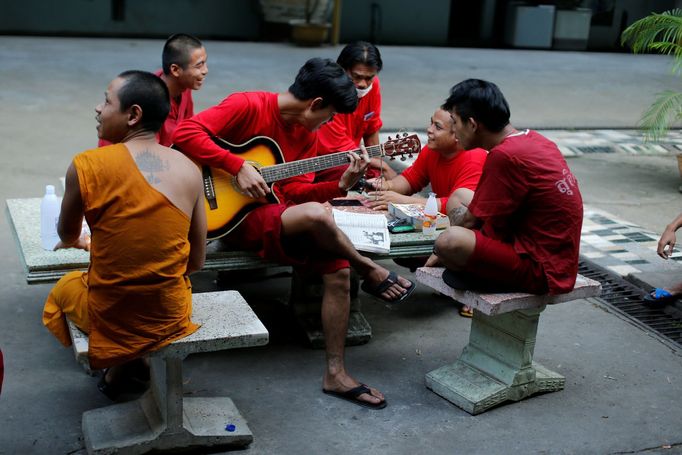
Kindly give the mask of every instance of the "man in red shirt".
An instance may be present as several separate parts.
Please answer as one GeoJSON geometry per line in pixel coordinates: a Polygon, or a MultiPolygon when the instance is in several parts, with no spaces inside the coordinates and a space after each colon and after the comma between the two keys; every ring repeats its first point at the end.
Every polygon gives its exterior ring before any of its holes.
{"type": "MultiPolygon", "coordinates": [[[[303,268],[306,272],[322,276],[324,288],[322,307],[322,322],[326,345],[326,370],[323,381],[323,391],[371,408],[383,408],[387,403],[380,392],[359,383],[344,370],[344,346],[349,314],[350,296],[349,262],[364,279],[363,290],[390,302],[402,301],[414,288],[413,283],[390,272],[357,252],[350,241],[337,227],[330,212],[320,203],[342,195],[362,176],[369,159],[364,151],[362,157],[354,153],[349,155],[350,165],[337,181],[313,183],[312,173],[277,181],[272,189],[282,203],[261,205],[250,212],[223,240],[228,246],[257,251],[263,257],[303,268]]],[[[317,129],[337,112],[353,112],[357,103],[357,95],[351,81],[340,66],[328,59],[313,58],[309,60],[300,70],[294,82],[285,93],[248,92],[232,94],[220,103],[181,123],[175,131],[174,144],[199,163],[223,169],[236,177],[236,183],[244,194],[258,199],[271,191],[256,167],[238,155],[215,144],[213,137],[221,138],[233,144],[241,144],[257,136],[268,136],[278,144],[286,163],[313,157],[317,155],[317,129]]]]}
{"type": "Polygon", "coordinates": [[[414,163],[399,175],[390,180],[379,178],[368,180],[368,185],[378,190],[369,193],[370,198],[369,205],[378,210],[386,210],[389,202],[406,204],[413,203],[424,205],[427,199],[416,194],[430,183],[433,191],[437,195],[438,211],[446,213],[462,205],[468,205],[472,198],[480,177],[488,153],[480,148],[469,150],[462,149],[455,135],[452,118],[448,111],[439,108],[434,113],[427,131],[428,141],[414,163]]]}
{"type": "Polygon", "coordinates": [[[558,294],[572,291],[576,280],[583,213],[582,199],[577,182],[556,145],[534,131],[518,131],[509,123],[510,109],[497,85],[487,81],[468,79],[454,86],[444,106],[452,114],[457,138],[466,150],[477,146],[490,150],[476,192],[468,207],[463,206],[453,212],[454,224],[436,239],[433,256],[427,262],[428,267],[442,262],[448,269],[442,278],[451,286],[524,291],[537,294],[558,294]]]}
{"type": "MultiPolygon", "coordinates": [[[[170,97],[170,112],[161,128],[157,133],[158,143],[164,146],[172,146],[172,136],[176,127],[181,121],[194,116],[192,90],[199,90],[202,86],[208,71],[206,50],[200,40],[191,35],[178,33],[169,37],[164,46],[162,54],[162,68],[153,73],[163,80],[168,88],[170,97]]],[[[100,139],[97,146],[111,145],[107,140],[100,139]]]]}
{"type": "MultiPolygon", "coordinates": [[[[322,155],[356,149],[363,143],[365,147],[379,144],[379,131],[383,124],[381,117],[381,93],[378,75],[383,65],[378,48],[369,42],[359,41],[345,45],[336,61],[344,69],[355,85],[359,99],[357,108],[352,112],[339,114],[320,128],[318,136],[319,141],[318,154],[322,155]]],[[[383,174],[388,178],[393,178],[397,174],[389,166],[378,158],[371,158],[370,168],[367,172],[368,176],[375,177],[379,175],[379,170],[383,168],[383,174]]],[[[325,181],[336,180],[344,173],[345,165],[317,172],[315,181],[325,181]]]]}
{"type": "MultiPolygon", "coordinates": [[[[399,175],[389,181],[381,178],[367,180],[369,185],[379,191],[369,192],[370,200],[369,205],[378,210],[387,210],[388,202],[425,205],[427,199],[415,194],[430,184],[437,197],[438,211],[448,213],[463,205],[468,206],[473,197],[488,153],[480,148],[465,150],[461,147],[455,135],[451,114],[441,107],[434,112],[427,130],[428,141],[414,163],[399,175]]],[[[398,258],[395,262],[412,270],[425,264],[427,257],[422,258],[398,258]]],[[[459,313],[465,317],[472,317],[472,312],[469,306],[462,306],[459,313]]]]}

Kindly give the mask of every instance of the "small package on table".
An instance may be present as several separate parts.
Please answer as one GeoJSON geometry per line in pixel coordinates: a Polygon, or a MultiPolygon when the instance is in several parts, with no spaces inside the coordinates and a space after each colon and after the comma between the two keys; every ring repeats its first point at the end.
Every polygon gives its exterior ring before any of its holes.
{"type": "MultiPolygon", "coordinates": [[[[421,231],[422,229],[424,205],[418,204],[410,204],[388,203],[388,211],[390,215],[396,218],[409,220],[417,231],[421,231]]],[[[439,212],[437,216],[436,225],[436,229],[444,229],[450,226],[448,216],[439,212]]]]}

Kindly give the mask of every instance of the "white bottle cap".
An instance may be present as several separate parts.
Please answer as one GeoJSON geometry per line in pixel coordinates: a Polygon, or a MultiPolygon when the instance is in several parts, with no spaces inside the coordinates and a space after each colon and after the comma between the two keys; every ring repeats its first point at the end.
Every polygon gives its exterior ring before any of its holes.
{"type": "Polygon", "coordinates": [[[50,195],[55,194],[55,189],[54,185],[46,185],[45,189],[45,193],[46,195],[50,195]]]}

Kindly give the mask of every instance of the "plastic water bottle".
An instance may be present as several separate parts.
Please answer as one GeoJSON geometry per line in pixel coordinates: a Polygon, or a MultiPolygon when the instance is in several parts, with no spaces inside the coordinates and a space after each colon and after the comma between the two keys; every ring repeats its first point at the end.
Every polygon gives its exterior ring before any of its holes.
{"type": "Polygon", "coordinates": [[[46,185],[45,194],[41,203],[41,244],[44,249],[52,251],[60,239],[57,232],[57,227],[61,205],[61,198],[57,197],[55,193],[55,189],[53,185],[46,185]]]}
{"type": "Polygon", "coordinates": [[[436,196],[434,192],[430,193],[424,209],[423,223],[423,227],[422,231],[424,236],[430,237],[434,237],[436,233],[436,224],[438,211],[437,206],[436,196]]]}

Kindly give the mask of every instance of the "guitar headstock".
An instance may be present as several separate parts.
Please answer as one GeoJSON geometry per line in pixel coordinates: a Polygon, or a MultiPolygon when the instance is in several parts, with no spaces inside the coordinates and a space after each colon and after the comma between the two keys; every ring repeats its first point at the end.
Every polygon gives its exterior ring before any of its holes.
{"type": "Polygon", "coordinates": [[[412,159],[412,155],[419,153],[421,149],[421,145],[419,137],[415,134],[408,135],[407,133],[402,133],[402,137],[399,133],[394,140],[389,136],[387,141],[384,143],[382,147],[384,154],[392,160],[397,156],[400,156],[402,161],[406,160],[406,156],[412,159]]]}

